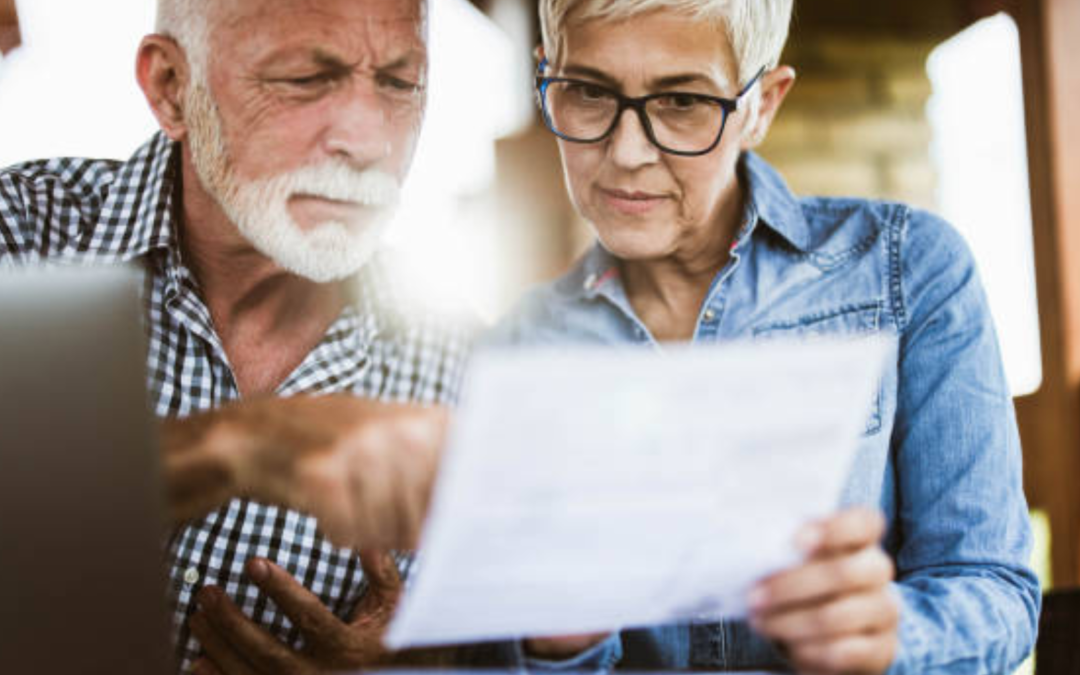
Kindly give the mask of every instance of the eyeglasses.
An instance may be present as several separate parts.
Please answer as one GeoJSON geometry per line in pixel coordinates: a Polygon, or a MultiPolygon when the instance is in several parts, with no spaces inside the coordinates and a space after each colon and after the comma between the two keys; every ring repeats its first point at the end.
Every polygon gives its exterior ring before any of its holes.
{"type": "Polygon", "coordinates": [[[569,78],[543,76],[547,63],[546,59],[540,62],[536,79],[537,98],[546,125],[551,132],[565,140],[578,143],[594,143],[604,140],[616,129],[624,111],[629,108],[635,111],[650,142],[666,153],[683,156],[699,156],[709,153],[718,145],[729,116],[738,110],[742,99],[762,77],[766,69],[762,68],[739,93],[735,100],[690,92],[663,92],[640,97],[627,97],[607,87],[588,81],[569,78]]]}

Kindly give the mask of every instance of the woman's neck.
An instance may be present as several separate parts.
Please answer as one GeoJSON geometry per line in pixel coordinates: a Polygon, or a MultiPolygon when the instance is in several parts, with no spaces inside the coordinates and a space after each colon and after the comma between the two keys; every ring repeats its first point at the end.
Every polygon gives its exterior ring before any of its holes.
{"type": "Polygon", "coordinates": [[[656,340],[666,342],[691,340],[695,332],[699,315],[713,281],[729,260],[731,246],[739,228],[739,216],[743,209],[741,191],[737,191],[737,197],[718,208],[718,212],[709,225],[693,232],[668,255],[652,259],[620,261],[620,271],[628,299],[635,312],[656,340]]]}

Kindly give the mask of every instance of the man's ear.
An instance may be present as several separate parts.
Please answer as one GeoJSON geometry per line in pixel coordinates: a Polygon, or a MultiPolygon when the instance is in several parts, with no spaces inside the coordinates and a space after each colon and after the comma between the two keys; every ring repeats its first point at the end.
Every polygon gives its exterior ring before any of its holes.
{"type": "Polygon", "coordinates": [[[184,93],[190,84],[191,75],[185,53],[175,40],[166,36],[154,34],[143,38],[138,50],[136,66],[137,80],[160,126],[167,136],[176,141],[182,140],[187,132],[183,109],[184,93]]]}
{"type": "Polygon", "coordinates": [[[761,98],[758,114],[752,125],[743,133],[742,150],[750,150],[759,145],[763,142],[781,106],[796,80],[796,73],[794,69],[788,66],[780,66],[764,74],[760,83],[761,91],[761,98]]]}

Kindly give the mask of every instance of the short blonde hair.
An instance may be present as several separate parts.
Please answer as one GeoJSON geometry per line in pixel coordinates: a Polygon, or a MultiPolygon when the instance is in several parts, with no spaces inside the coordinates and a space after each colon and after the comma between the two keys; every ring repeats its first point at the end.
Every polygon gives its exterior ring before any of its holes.
{"type": "Polygon", "coordinates": [[[540,16],[543,45],[550,62],[557,63],[563,43],[566,24],[571,17],[576,22],[595,20],[620,20],[659,10],[679,12],[704,21],[712,22],[726,31],[735,56],[740,87],[748,83],[762,67],[773,68],[777,66],[789,33],[794,0],[540,0],[540,16]]]}

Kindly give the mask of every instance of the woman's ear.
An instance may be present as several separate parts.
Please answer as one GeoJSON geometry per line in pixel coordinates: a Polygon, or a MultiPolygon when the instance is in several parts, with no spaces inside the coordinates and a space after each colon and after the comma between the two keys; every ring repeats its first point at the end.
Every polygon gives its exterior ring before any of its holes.
{"type": "Polygon", "coordinates": [[[137,80],[152,111],[163,131],[173,140],[182,140],[187,131],[184,113],[184,93],[190,84],[191,75],[186,56],[183,50],[172,38],[155,34],[144,37],[138,49],[136,68],[137,80]]]}
{"type": "Polygon", "coordinates": [[[539,44],[534,48],[533,53],[534,58],[538,66],[541,63],[545,62],[547,57],[543,45],[539,44]]]}
{"type": "Polygon", "coordinates": [[[761,91],[757,117],[752,122],[743,135],[742,150],[750,150],[759,145],[764,141],[771,126],[781,106],[796,80],[796,73],[794,69],[788,66],[780,66],[764,74],[760,83],[761,91]]]}

